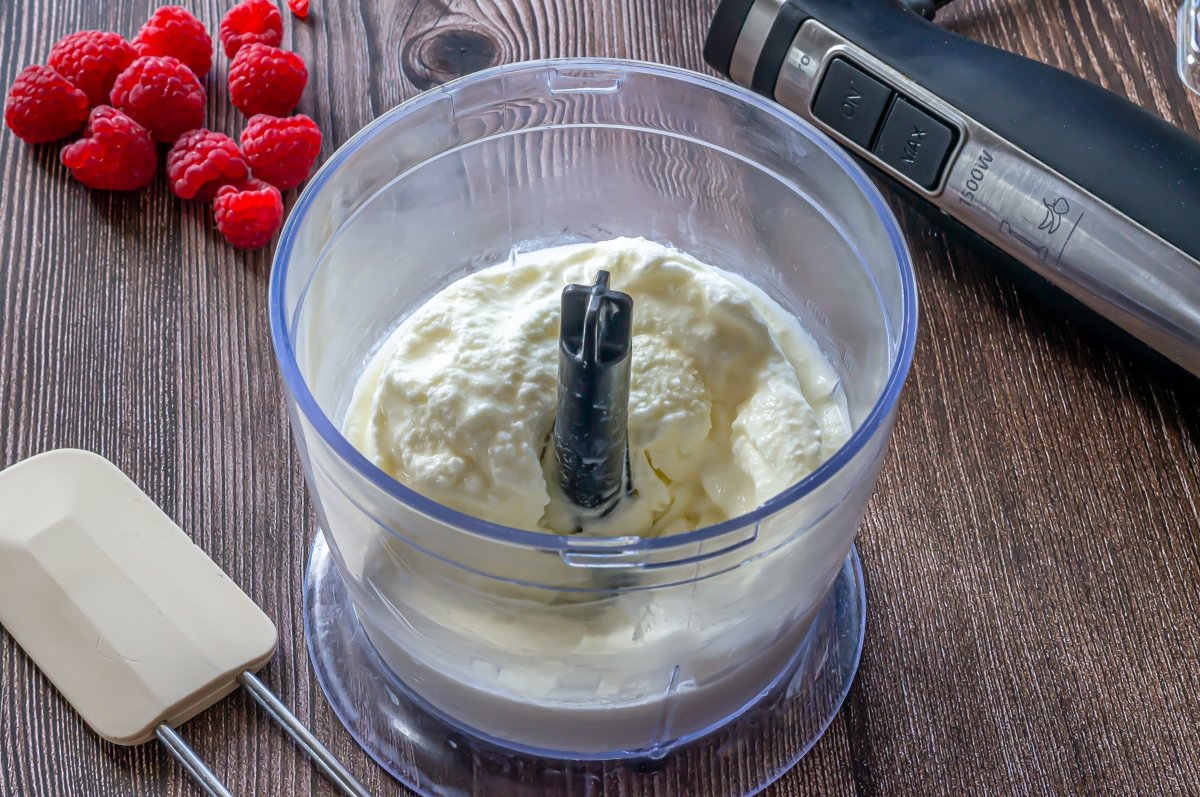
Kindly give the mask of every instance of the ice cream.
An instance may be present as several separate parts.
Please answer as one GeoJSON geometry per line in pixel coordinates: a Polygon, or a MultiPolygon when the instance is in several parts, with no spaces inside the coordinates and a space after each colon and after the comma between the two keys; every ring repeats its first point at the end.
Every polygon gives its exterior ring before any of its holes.
{"type": "Polygon", "coordinates": [[[809,474],[847,439],[851,425],[838,375],[794,315],[734,273],[641,238],[528,251],[458,279],[420,303],[368,354],[348,404],[342,427],[352,443],[387,473],[429,498],[478,518],[546,534],[546,548],[464,538],[450,526],[347,493],[338,549],[358,591],[359,619],[378,653],[424,700],[479,732],[537,747],[593,753],[644,748],[697,731],[753,702],[795,656],[849,543],[831,556],[828,536],[811,532],[819,523],[852,524],[862,502],[796,503],[770,516],[661,556],[680,565],[660,570],[640,565],[655,555],[624,556],[632,537],[674,534],[744,514],[809,474]],[[551,432],[556,406],[560,296],[566,284],[592,285],[599,270],[609,271],[611,287],[634,297],[629,437],[635,494],[613,513],[565,539],[548,536],[574,532],[580,515],[559,489],[551,432]]]}
{"type": "Polygon", "coordinates": [[[352,443],[385,471],[423,495],[475,517],[522,529],[559,533],[578,531],[578,513],[558,488],[553,447],[547,444],[555,413],[559,300],[565,284],[592,284],[598,270],[610,271],[612,286],[634,298],[634,334],[629,418],[630,462],[636,492],[607,517],[590,521],[583,531],[594,534],[655,536],[689,530],[743,514],[805,477],[844,442],[851,430],[837,374],[795,318],[745,279],[645,239],[621,239],[526,252],[453,282],[410,314],[376,350],[359,378],[343,427],[352,443]]]}

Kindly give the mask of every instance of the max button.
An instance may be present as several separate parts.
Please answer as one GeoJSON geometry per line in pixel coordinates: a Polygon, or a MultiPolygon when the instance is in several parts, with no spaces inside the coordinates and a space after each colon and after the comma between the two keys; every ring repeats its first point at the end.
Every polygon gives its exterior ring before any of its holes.
{"type": "Polygon", "coordinates": [[[897,97],[888,114],[873,152],[885,163],[926,189],[931,190],[938,185],[946,159],[955,142],[956,134],[953,128],[920,109],[902,97],[897,97]]]}
{"type": "Polygon", "coordinates": [[[860,146],[869,149],[892,92],[887,86],[863,72],[843,59],[839,58],[832,61],[818,89],[813,106],[813,113],[815,117],[860,146]]]}

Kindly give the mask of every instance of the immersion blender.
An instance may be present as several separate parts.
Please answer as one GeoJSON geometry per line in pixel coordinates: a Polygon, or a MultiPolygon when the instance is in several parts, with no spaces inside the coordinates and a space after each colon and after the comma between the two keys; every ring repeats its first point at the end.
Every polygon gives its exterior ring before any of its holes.
{"type": "Polygon", "coordinates": [[[1097,86],[1040,63],[950,33],[927,20],[946,0],[813,0],[721,0],[705,43],[704,58],[718,71],[802,116],[905,189],[909,196],[928,203],[1062,292],[1192,375],[1200,377],[1200,142],[1145,110],[1097,86]]]}

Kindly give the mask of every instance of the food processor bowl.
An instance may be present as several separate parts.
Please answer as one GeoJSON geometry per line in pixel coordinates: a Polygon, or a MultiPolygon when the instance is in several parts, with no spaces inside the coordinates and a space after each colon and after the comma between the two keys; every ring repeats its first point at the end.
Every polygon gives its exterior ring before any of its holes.
{"type": "Polygon", "coordinates": [[[780,775],[817,739],[844,699],[862,643],[862,588],[851,546],[885,451],[916,335],[916,293],[910,259],[895,220],[866,176],[824,136],[790,113],[738,87],[683,70],[635,61],[547,60],[497,67],[431,90],[381,116],[336,152],[305,189],[285,225],[270,281],[272,329],[295,435],[321,529],[306,579],[306,632],[317,673],[342,721],[379,762],[421,794],[600,794],[607,777],[644,785],[697,756],[737,756],[749,767],[730,780],[730,794],[750,794],[780,775]],[[659,538],[552,535],[499,526],[435,503],[393,479],[356,450],[340,432],[357,379],[375,349],[407,314],[459,277],[527,251],[622,236],[646,237],[750,280],[801,321],[837,372],[854,432],[843,447],[812,473],[747,515],[710,527],[659,538]]]}

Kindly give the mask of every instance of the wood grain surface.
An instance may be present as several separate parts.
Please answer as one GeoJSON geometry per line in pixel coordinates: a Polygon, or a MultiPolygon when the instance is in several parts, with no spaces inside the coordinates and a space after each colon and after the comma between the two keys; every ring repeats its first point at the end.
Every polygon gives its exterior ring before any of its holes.
{"type": "MultiPolygon", "coordinates": [[[[869,629],[860,673],[843,711],[812,753],[767,795],[1200,795],[1200,413],[1195,386],[1165,383],[995,275],[989,264],[892,197],[917,262],[922,329],[890,456],[858,539],[869,588],[869,629]]],[[[267,327],[268,253],[242,254],[220,243],[205,207],[175,201],[162,181],[133,196],[94,195],[64,177],[55,146],[27,147],[5,130],[0,136],[0,467],[60,445],[95,449],[125,469],[277,621],[281,647],[262,677],[375,793],[404,794],[354,743],[334,718],[311,674],[300,623],[300,577],[315,526],[286,417],[267,327]]],[[[372,118],[428,86],[492,64],[545,56],[618,55],[703,69],[699,47],[716,0],[315,0],[309,22],[287,18],[286,44],[306,57],[312,78],[301,107],[326,131],[325,156],[372,118]]],[[[1193,134],[1200,130],[1200,107],[1174,76],[1174,0],[959,0],[941,19],[952,30],[1043,60],[1130,97],[1193,134]]],[[[0,796],[198,795],[184,771],[155,744],[127,750],[97,741],[7,635],[0,639],[0,796]]],[[[330,787],[246,696],[235,696],[186,725],[182,732],[236,794],[333,794],[330,787]]],[[[24,65],[44,60],[53,41],[80,28],[101,27],[131,36],[156,3],[145,0],[4,0],[0,5],[0,80],[6,88],[24,65]]],[[[235,133],[243,123],[224,93],[227,60],[220,56],[210,81],[209,126],[235,133]]],[[[213,28],[232,0],[182,0],[213,28]]],[[[664,786],[654,797],[702,797],[719,789],[716,781],[693,795],[664,786]]]]}

